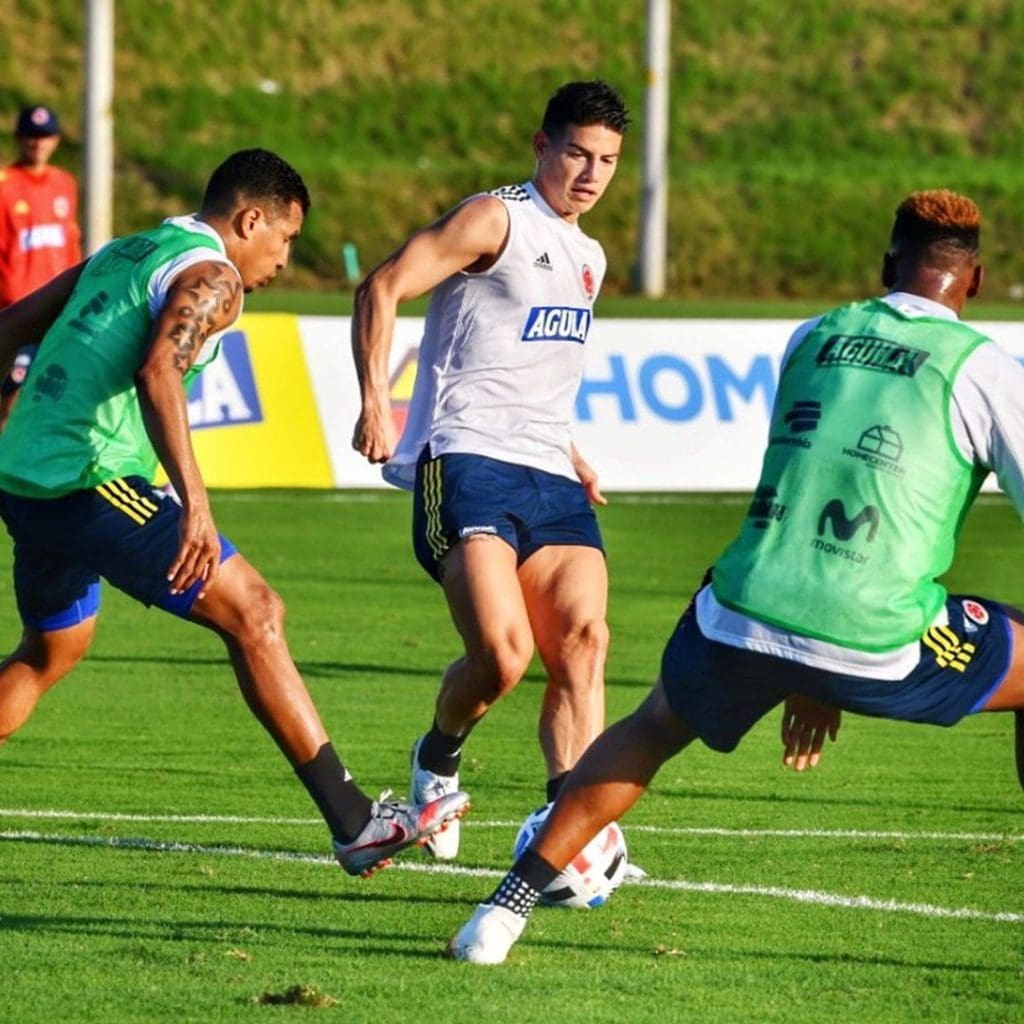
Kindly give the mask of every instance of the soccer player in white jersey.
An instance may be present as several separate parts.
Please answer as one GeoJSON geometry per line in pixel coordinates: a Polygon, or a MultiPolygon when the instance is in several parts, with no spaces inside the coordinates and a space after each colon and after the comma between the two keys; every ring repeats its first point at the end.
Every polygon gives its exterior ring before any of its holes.
{"type": "MultiPolygon", "coordinates": [[[[603,81],[569,82],[552,95],[532,144],[537,165],[530,181],[470,197],[409,240],[369,274],[356,293],[352,343],[363,402],[352,445],[373,463],[383,463],[387,481],[414,491],[414,548],[421,566],[441,584],[465,652],[444,671],[432,726],[413,746],[411,792],[436,794],[457,791],[460,750],[472,728],[524,675],[536,646],[549,677],[538,726],[551,800],[564,776],[603,727],[607,578],[601,538],[592,504],[605,504],[595,473],[573,447],[569,424],[583,368],[583,351],[606,266],[603,248],[580,229],[578,219],[596,205],[614,176],[629,115],[619,94],[603,81]],[[389,354],[397,305],[433,289],[406,428],[399,443],[389,403],[389,354]]],[[[455,826],[426,847],[443,860],[456,856],[459,838],[455,826]]]]}
{"type": "Polygon", "coordinates": [[[697,739],[721,753],[733,750],[748,730],[773,707],[784,703],[784,762],[800,769],[817,762],[825,735],[835,737],[841,709],[897,720],[949,726],[973,712],[1015,711],[1018,772],[1024,786],[1020,756],[1024,684],[1024,619],[1019,611],[982,597],[948,594],[937,581],[951,564],[959,528],[985,476],[993,471],[1018,511],[1024,515],[1024,368],[958,316],[982,282],[978,253],[980,215],[973,201],[945,190],[913,193],[898,208],[881,279],[889,294],[833,310],[796,331],[785,356],[759,484],[745,522],[682,617],[663,653],[660,678],[642,706],[595,741],[570,775],[538,836],[448,946],[452,957],[477,963],[502,963],[543,889],[605,824],[621,817],[638,799],[662,764],[697,739]]]}

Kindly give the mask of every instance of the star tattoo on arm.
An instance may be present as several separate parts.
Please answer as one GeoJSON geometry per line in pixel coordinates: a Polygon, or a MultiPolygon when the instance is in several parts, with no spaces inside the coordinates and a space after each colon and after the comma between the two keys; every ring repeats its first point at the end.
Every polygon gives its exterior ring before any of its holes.
{"type": "Polygon", "coordinates": [[[230,323],[232,311],[236,310],[241,291],[241,283],[233,269],[225,264],[204,264],[193,273],[186,271],[176,284],[170,297],[173,318],[167,333],[172,343],[171,358],[174,368],[183,375],[189,370],[208,336],[230,323]]]}

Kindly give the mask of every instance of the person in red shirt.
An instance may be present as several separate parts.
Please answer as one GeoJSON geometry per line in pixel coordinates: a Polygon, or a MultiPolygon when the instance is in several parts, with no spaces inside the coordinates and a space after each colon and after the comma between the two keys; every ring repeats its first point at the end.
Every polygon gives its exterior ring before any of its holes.
{"type": "MultiPolygon", "coordinates": [[[[0,308],[9,305],[45,284],[58,274],[81,260],[80,231],[77,220],[77,183],[73,174],[49,164],[62,138],[57,114],[48,107],[38,105],[23,108],[19,114],[14,132],[19,154],[14,163],[0,170],[0,308]]],[[[20,351],[12,368],[0,384],[0,430],[4,424],[31,363],[35,346],[20,351]]]]}

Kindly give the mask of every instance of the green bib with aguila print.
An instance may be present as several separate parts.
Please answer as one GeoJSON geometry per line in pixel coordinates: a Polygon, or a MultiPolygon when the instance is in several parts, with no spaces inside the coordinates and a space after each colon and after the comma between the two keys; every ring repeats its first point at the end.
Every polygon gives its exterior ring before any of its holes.
{"type": "Polygon", "coordinates": [[[966,461],[954,442],[948,411],[953,383],[965,358],[988,339],[959,321],[907,316],[878,299],[838,308],[825,316],[794,349],[783,368],[759,484],[739,535],[715,565],[712,586],[719,603],[791,631],[864,651],[888,651],[919,638],[932,622],[947,594],[937,579],[950,567],[960,526],[986,473],[966,461]]]}
{"type": "MultiPolygon", "coordinates": [[[[26,497],[48,498],[91,487],[122,476],[139,475],[151,481],[158,459],[145,429],[134,378],[152,341],[153,319],[149,307],[149,286],[159,270],[191,250],[209,249],[211,258],[224,261],[223,251],[211,234],[171,220],[154,229],[112,241],[88,261],[66,306],[46,334],[0,440],[0,489],[26,497]]],[[[218,346],[214,342],[182,378],[184,385],[215,356],[218,346]]]]}

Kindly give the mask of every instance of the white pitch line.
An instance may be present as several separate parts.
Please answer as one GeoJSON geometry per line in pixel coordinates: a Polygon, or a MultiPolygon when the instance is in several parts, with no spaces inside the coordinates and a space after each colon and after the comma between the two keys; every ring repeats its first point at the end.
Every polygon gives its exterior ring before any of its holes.
{"type": "Polygon", "coordinates": [[[0,817],[27,818],[31,819],[117,821],[148,823],[235,824],[260,824],[305,826],[314,825],[323,825],[323,818],[293,818],[221,815],[139,814],[133,813],[82,811],[55,809],[32,809],[0,808],[0,817]]]}
{"type": "Polygon", "coordinates": [[[996,912],[981,911],[971,908],[951,908],[921,903],[909,903],[893,900],[882,900],[866,896],[849,896],[812,890],[802,890],[771,886],[741,885],[711,882],[694,882],[683,880],[664,880],[640,879],[631,882],[642,886],[691,892],[756,896],[778,898],[804,903],[852,909],[863,909],[913,914],[930,917],[980,920],[1010,923],[1024,923],[1024,913],[1006,911],[996,912]]]}
{"type": "MultiPolygon", "coordinates": [[[[813,890],[803,890],[772,886],[743,885],[713,882],[696,882],[679,879],[648,879],[627,879],[625,884],[658,889],[708,894],[743,895],[781,899],[808,904],[848,909],[872,910],[937,918],[980,920],[999,923],[1024,923],[1024,913],[1008,911],[983,911],[968,907],[952,908],[928,904],[876,899],[868,896],[850,896],[813,890]]],[[[334,866],[333,858],[322,855],[276,850],[261,850],[239,847],[160,841],[134,837],[71,836],[27,831],[0,831],[0,841],[22,842],[121,849],[149,852],[231,857],[334,866]]],[[[400,870],[437,875],[495,879],[504,876],[503,870],[398,861],[394,867],[400,870]]]]}
{"type": "MultiPolygon", "coordinates": [[[[921,832],[885,830],[825,829],[788,829],[663,826],[636,824],[625,825],[627,832],[634,833],[673,836],[713,836],[725,838],[802,838],[970,842],[995,842],[1024,843],[1024,834],[952,832],[921,832]]],[[[0,808],[0,818],[11,818],[181,824],[257,824],[291,826],[323,826],[322,819],[221,815],[143,814],[52,809],[0,808]]],[[[462,822],[463,827],[508,829],[520,827],[521,821],[483,820],[470,817],[462,822]]]]}
{"type": "Polygon", "coordinates": [[[718,836],[732,838],[846,838],[876,840],[886,839],[986,842],[1024,842],[1024,834],[919,832],[884,830],[826,829],[770,829],[706,827],[669,827],[631,824],[624,826],[626,831],[644,833],[705,836],[718,836]]]}

